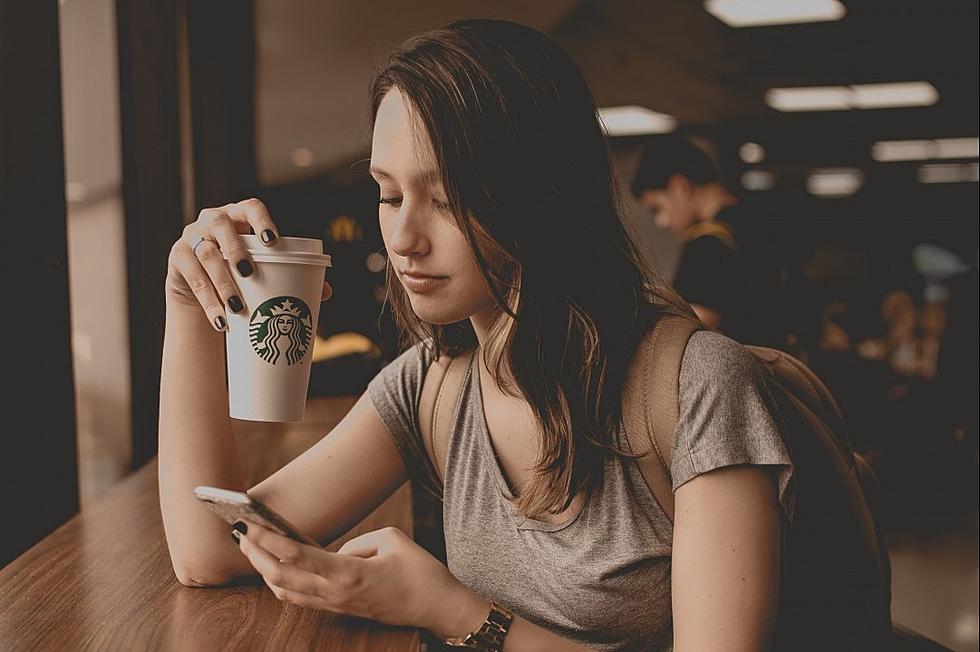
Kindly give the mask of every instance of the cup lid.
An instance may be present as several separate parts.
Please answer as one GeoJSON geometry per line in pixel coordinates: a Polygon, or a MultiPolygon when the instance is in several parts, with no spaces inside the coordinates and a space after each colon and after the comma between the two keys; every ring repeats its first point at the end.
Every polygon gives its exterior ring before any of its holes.
{"type": "Polygon", "coordinates": [[[323,254],[323,244],[322,240],[315,238],[289,237],[281,236],[271,245],[264,245],[258,235],[242,234],[241,237],[249,253],[266,254],[289,253],[302,253],[323,254]]]}
{"type": "MultiPolygon", "coordinates": [[[[323,254],[323,243],[321,239],[280,236],[273,244],[268,246],[262,243],[258,236],[249,234],[240,234],[250,257],[257,262],[273,262],[292,263],[331,266],[331,256],[323,254]]],[[[224,258],[228,259],[226,253],[222,252],[224,258]]]]}

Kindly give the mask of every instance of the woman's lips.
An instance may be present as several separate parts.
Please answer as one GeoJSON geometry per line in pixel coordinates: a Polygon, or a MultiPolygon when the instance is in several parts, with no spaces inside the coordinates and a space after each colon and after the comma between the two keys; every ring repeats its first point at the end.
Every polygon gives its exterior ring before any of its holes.
{"type": "Polygon", "coordinates": [[[423,293],[431,290],[435,288],[443,282],[449,279],[446,277],[441,277],[422,275],[414,275],[407,273],[403,273],[402,278],[406,287],[412,291],[418,293],[423,293]]]}

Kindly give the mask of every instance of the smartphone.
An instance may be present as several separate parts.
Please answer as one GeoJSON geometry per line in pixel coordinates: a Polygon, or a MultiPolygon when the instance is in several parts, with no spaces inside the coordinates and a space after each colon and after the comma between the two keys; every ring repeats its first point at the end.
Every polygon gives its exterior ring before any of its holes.
{"type": "Polygon", "coordinates": [[[316,541],[305,535],[283,517],[257,499],[244,492],[207,486],[198,486],[194,488],[194,497],[203,502],[214,512],[230,524],[240,520],[255,522],[282,535],[304,544],[321,547],[316,541]]]}

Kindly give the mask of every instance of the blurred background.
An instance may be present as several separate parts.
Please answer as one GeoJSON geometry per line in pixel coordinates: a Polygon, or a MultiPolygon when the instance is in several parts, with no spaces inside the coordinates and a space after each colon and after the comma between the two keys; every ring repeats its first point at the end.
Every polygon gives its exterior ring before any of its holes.
{"type": "MultiPolygon", "coordinates": [[[[268,205],[282,235],[322,238],[334,265],[327,273],[335,294],[320,312],[310,397],[360,395],[370,378],[397,353],[396,335],[383,305],[385,257],[377,222],[377,186],[367,173],[370,139],[367,86],[372,71],[408,36],[462,17],[492,17],[517,21],[547,33],[566,49],[582,69],[596,98],[627,202],[627,227],[650,262],[672,279],[686,239],[657,226],[650,210],[627,191],[644,148],[670,133],[683,135],[707,153],[748,218],[738,225],[739,241],[778,287],[775,304],[787,327],[786,347],[813,367],[839,399],[855,445],[871,458],[883,489],[880,512],[893,556],[893,617],[956,650],[978,650],[977,478],[978,4],[970,1],[857,0],[660,0],[424,1],[411,3],[261,0],[155,3],[123,0],[0,3],[0,67],[8,90],[0,101],[0,191],[5,231],[3,273],[9,295],[31,304],[31,314],[3,322],[10,350],[2,378],[4,435],[0,443],[0,486],[8,496],[43,482],[43,505],[14,505],[0,539],[1,567],[154,456],[164,315],[163,286],[170,246],[201,209],[257,196],[268,205]]],[[[438,549],[439,514],[418,497],[418,537],[438,549]]]]}

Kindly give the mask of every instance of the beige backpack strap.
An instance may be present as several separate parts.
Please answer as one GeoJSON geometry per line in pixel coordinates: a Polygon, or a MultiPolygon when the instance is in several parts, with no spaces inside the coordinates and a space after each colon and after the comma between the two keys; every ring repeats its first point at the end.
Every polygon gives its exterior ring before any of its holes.
{"type": "Polygon", "coordinates": [[[429,365],[423,384],[419,408],[419,424],[425,449],[441,482],[445,482],[445,468],[454,406],[459,395],[464,376],[474,352],[470,351],[455,357],[444,355],[429,365]]]}
{"type": "Polygon", "coordinates": [[[670,315],[661,317],[650,333],[643,338],[631,362],[624,387],[622,408],[624,425],[629,446],[633,453],[645,453],[636,462],[653,495],[672,523],[674,516],[674,499],[670,472],[674,431],[679,418],[679,377],[684,351],[692,334],[704,327],[693,319],[670,315]]]}

